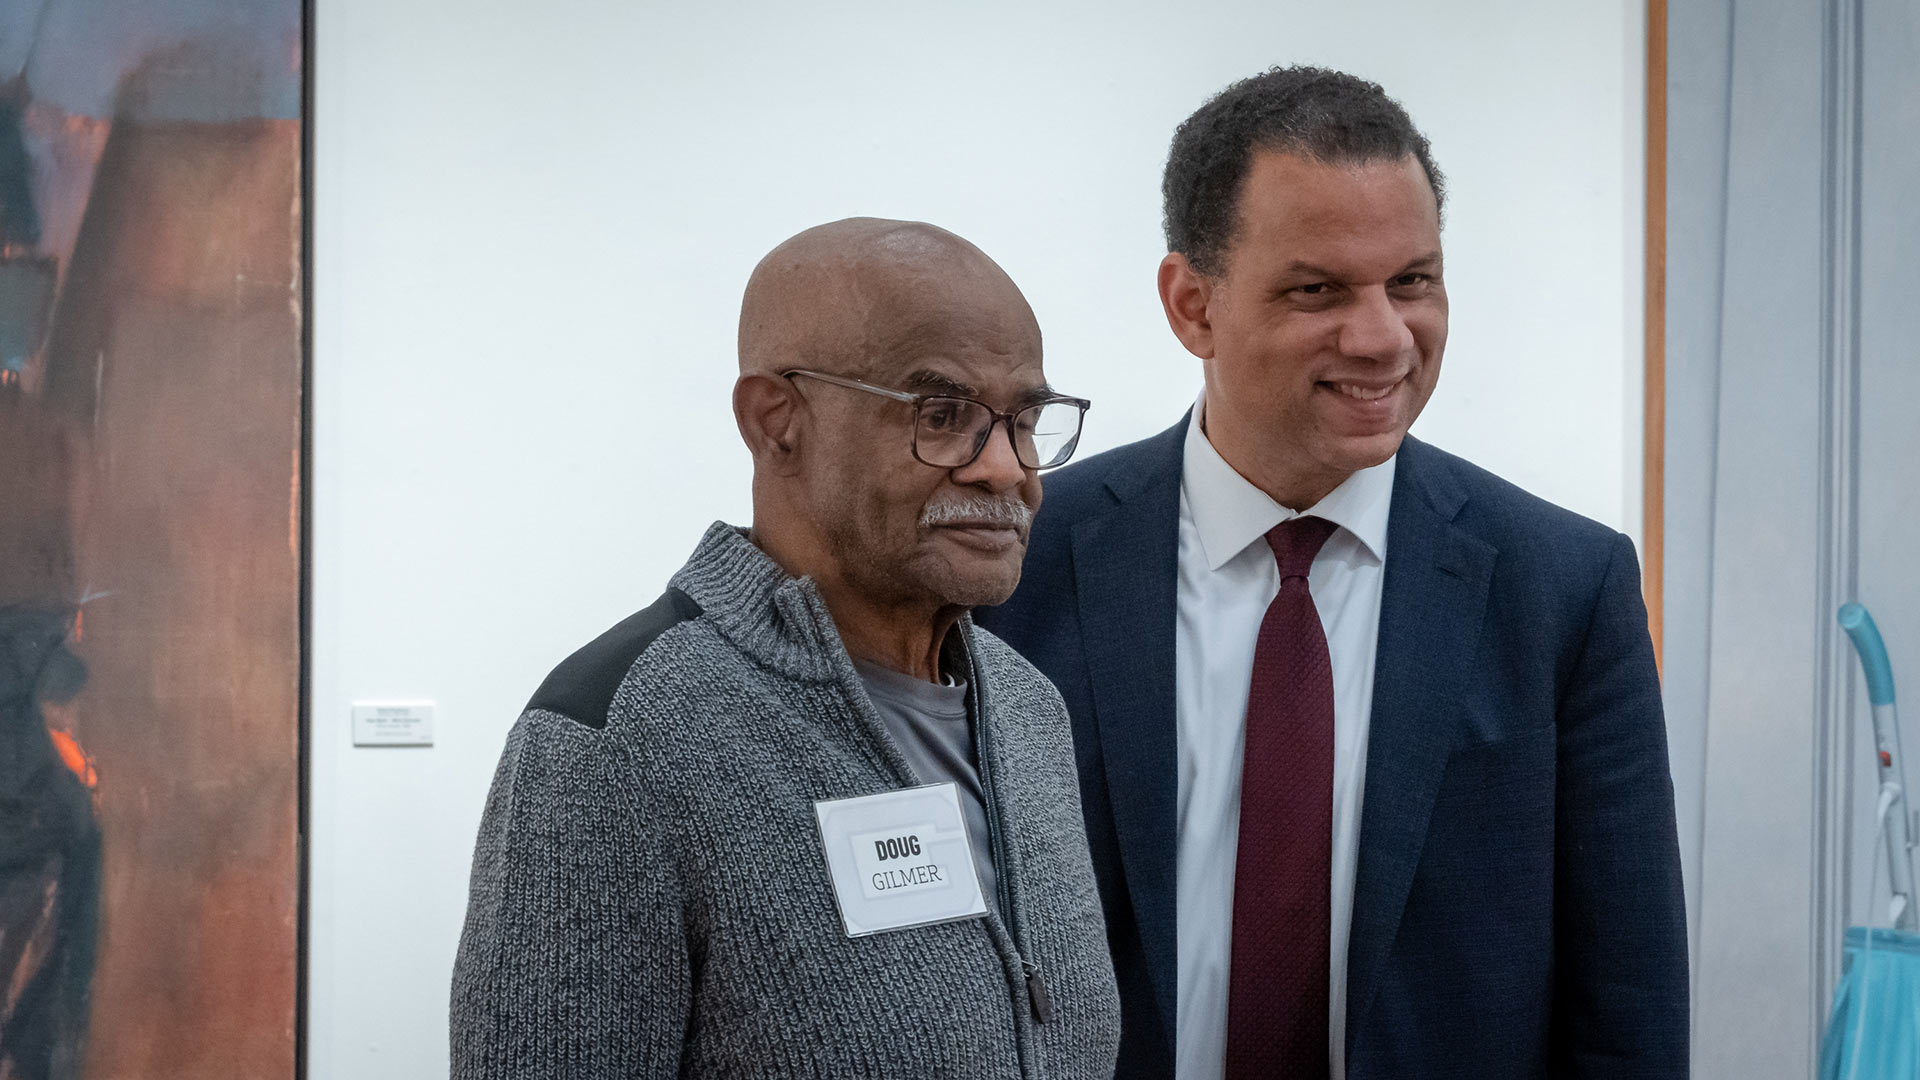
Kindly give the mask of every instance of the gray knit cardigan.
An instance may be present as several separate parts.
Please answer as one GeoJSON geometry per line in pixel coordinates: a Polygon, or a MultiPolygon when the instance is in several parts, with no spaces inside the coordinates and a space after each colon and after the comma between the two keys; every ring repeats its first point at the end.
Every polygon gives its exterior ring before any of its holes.
{"type": "Polygon", "coordinates": [[[482,819],[450,1002],[454,1078],[663,1077],[1111,1077],[1117,1053],[1120,1011],[1083,826],[1067,715],[1055,687],[1004,644],[963,617],[957,630],[972,668],[980,762],[1000,883],[987,917],[848,939],[837,912],[812,805],[817,800],[874,794],[918,783],[872,706],[812,582],[788,577],[738,530],[716,523],[660,600],[561,664],[513,726],[482,819]]]}

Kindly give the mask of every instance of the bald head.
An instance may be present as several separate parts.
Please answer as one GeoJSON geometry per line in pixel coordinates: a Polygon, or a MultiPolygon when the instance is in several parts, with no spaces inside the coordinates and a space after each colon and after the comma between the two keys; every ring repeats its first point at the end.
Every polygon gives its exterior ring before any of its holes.
{"type": "Polygon", "coordinates": [[[1042,369],[1040,330],[1029,305],[1005,272],[975,246],[952,233],[923,223],[857,218],[811,228],[782,243],[757,264],[743,298],[733,407],[740,434],[753,455],[754,541],[789,573],[817,582],[851,651],[911,672],[934,662],[939,634],[912,665],[880,629],[902,618],[926,629],[970,606],[1003,602],[1017,583],[1029,523],[1042,498],[1038,470],[1021,462],[1012,424],[991,417],[969,461],[936,465],[927,458],[953,459],[954,436],[979,435],[979,412],[937,399],[970,398],[1005,416],[1055,398],[1042,369]],[[935,399],[914,408],[895,398],[900,393],[935,399]],[[932,432],[934,450],[922,446],[922,432],[932,432]]]}
{"type": "Polygon", "coordinates": [[[743,296],[738,346],[741,374],[773,374],[799,366],[849,375],[880,375],[890,360],[906,363],[916,348],[959,331],[1005,340],[1010,350],[1028,336],[1037,347],[1039,328],[1020,290],[997,264],[967,240],[930,224],[873,218],[850,218],[807,229],[777,246],[757,264],[743,296]]]}

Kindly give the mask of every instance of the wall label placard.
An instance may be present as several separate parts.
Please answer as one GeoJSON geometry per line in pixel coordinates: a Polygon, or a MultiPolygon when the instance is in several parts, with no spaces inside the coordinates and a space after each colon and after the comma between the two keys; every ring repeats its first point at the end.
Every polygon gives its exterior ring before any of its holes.
{"type": "Polygon", "coordinates": [[[354,746],[433,746],[433,724],[434,702],[425,700],[399,701],[357,701],[350,706],[354,746]]]}

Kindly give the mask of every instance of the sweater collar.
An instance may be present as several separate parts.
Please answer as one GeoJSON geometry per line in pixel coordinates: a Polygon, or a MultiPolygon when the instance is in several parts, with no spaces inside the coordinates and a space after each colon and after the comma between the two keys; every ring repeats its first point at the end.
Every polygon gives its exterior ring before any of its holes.
{"type": "MultiPolygon", "coordinates": [[[[857,681],[857,675],[823,597],[811,578],[793,578],[748,538],[747,530],[716,521],[705,533],[689,560],[674,576],[671,585],[689,594],[719,631],[750,657],[790,677],[810,682],[857,681]]],[[[963,615],[954,628],[962,647],[972,647],[970,619],[963,615]]]]}

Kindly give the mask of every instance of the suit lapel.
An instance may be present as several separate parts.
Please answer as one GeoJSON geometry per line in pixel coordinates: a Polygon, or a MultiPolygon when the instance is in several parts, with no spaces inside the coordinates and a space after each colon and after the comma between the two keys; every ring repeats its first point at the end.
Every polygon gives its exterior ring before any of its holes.
{"type": "Polygon", "coordinates": [[[1107,482],[1116,503],[1106,514],[1081,520],[1072,532],[1074,579],[1112,813],[1127,887],[1159,1007],[1169,1033],[1174,1029],[1176,978],[1176,888],[1177,750],[1175,716],[1175,649],[1180,471],[1186,426],[1184,421],[1152,440],[1138,470],[1107,482]]]}
{"type": "Polygon", "coordinates": [[[1402,444],[1392,499],[1368,745],[1360,842],[1349,953],[1347,1035],[1349,1047],[1376,991],[1381,970],[1396,933],[1423,847],[1436,790],[1458,733],[1460,698],[1484,615],[1496,550],[1452,523],[1466,498],[1443,458],[1410,437],[1402,444]]]}

